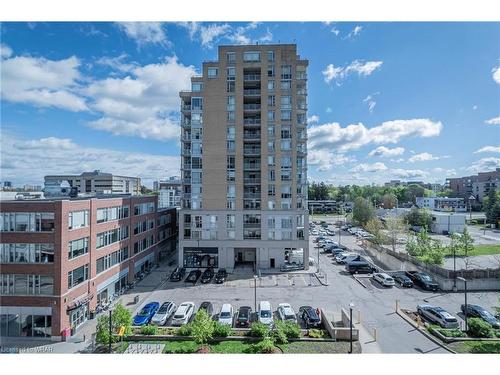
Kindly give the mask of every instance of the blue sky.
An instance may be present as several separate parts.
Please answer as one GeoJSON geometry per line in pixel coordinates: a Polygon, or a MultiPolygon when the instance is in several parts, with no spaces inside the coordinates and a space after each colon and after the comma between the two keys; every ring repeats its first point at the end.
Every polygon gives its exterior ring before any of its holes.
{"type": "Polygon", "coordinates": [[[2,180],[10,180],[18,185],[26,183],[42,184],[44,175],[51,173],[79,173],[84,170],[99,169],[122,174],[139,175],[148,186],[156,179],[179,173],[178,90],[189,89],[189,77],[199,71],[202,61],[216,59],[217,44],[279,43],[297,43],[299,54],[310,61],[308,75],[309,157],[309,178],[337,184],[370,184],[395,179],[443,182],[446,177],[466,175],[500,167],[500,23],[234,23],[1,23],[2,60],[1,69],[2,180]]]}

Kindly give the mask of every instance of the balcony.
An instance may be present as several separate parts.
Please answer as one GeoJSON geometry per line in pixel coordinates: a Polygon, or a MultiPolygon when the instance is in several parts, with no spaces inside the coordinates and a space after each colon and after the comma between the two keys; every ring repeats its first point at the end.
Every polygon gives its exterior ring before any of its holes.
{"type": "Polygon", "coordinates": [[[191,111],[191,105],[182,105],[181,108],[182,111],[191,111]]]}
{"type": "Polygon", "coordinates": [[[260,81],[261,79],[261,75],[259,74],[245,74],[244,77],[244,81],[247,82],[256,81],[260,81]]]}
{"type": "Polygon", "coordinates": [[[259,147],[245,147],[244,150],[244,155],[260,155],[261,153],[261,148],[259,147]]]}
{"type": "Polygon", "coordinates": [[[244,118],[244,125],[259,125],[259,127],[261,123],[261,119],[259,118],[244,118]]]}
{"type": "Polygon", "coordinates": [[[251,133],[253,132],[245,132],[243,137],[245,141],[246,140],[260,140],[261,138],[261,133],[259,132],[251,133]]]}
{"type": "Polygon", "coordinates": [[[187,170],[191,169],[191,164],[184,164],[182,168],[183,169],[189,169],[187,170]]]}
{"type": "Polygon", "coordinates": [[[259,199],[244,199],[244,209],[247,210],[260,210],[261,206],[261,200],[259,199]]]}
{"type": "Polygon", "coordinates": [[[244,163],[243,168],[244,166],[244,170],[259,170],[261,169],[261,165],[260,162],[258,163],[244,163]]]}
{"type": "Polygon", "coordinates": [[[297,80],[306,80],[307,78],[307,73],[303,72],[297,72],[296,77],[297,80]]]}
{"type": "Polygon", "coordinates": [[[191,155],[191,149],[186,149],[182,150],[182,155],[188,156],[191,155]]]}
{"type": "Polygon", "coordinates": [[[243,224],[244,229],[256,228],[260,228],[261,227],[261,223],[260,222],[254,223],[255,222],[250,222],[248,223],[244,222],[244,226],[243,224]]]}
{"type": "Polygon", "coordinates": [[[244,96],[260,96],[261,94],[261,90],[259,89],[244,89],[244,96]]]}
{"type": "Polygon", "coordinates": [[[249,103],[251,104],[244,104],[244,110],[247,111],[260,111],[261,109],[261,104],[253,103],[249,103]]]}
{"type": "Polygon", "coordinates": [[[244,178],[244,184],[259,184],[260,186],[261,182],[261,178],[244,178]]]}

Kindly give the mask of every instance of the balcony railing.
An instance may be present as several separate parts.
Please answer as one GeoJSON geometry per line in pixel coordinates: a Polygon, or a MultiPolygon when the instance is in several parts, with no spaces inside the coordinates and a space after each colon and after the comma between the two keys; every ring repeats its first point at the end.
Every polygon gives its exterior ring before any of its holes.
{"type": "Polygon", "coordinates": [[[181,108],[183,111],[190,111],[191,109],[191,105],[182,105],[181,108]]]}
{"type": "Polygon", "coordinates": [[[244,209],[247,210],[257,210],[261,208],[261,200],[259,199],[244,199],[244,209]]]}
{"type": "Polygon", "coordinates": [[[261,168],[261,164],[259,163],[244,163],[244,165],[243,165],[245,170],[260,170],[261,168]]]}
{"type": "Polygon", "coordinates": [[[261,137],[261,133],[244,133],[244,138],[245,140],[250,139],[259,139],[259,141],[261,137]]]}
{"type": "Polygon", "coordinates": [[[244,178],[244,183],[247,184],[260,184],[261,182],[261,178],[244,178]]]}
{"type": "Polygon", "coordinates": [[[244,155],[260,155],[261,153],[261,148],[244,148],[244,155]]]}
{"type": "Polygon", "coordinates": [[[250,104],[244,104],[244,110],[260,110],[261,108],[261,104],[256,104],[252,103],[250,104]]]}
{"type": "Polygon", "coordinates": [[[260,125],[261,123],[261,119],[259,118],[244,118],[244,124],[247,125],[260,125]]]}
{"type": "Polygon", "coordinates": [[[260,96],[261,94],[261,90],[259,89],[244,89],[244,95],[247,96],[260,96]]]}
{"type": "Polygon", "coordinates": [[[261,227],[261,223],[244,223],[243,227],[245,228],[243,229],[255,228],[259,228],[261,227]]]}
{"type": "Polygon", "coordinates": [[[261,79],[261,75],[259,74],[247,74],[245,75],[244,76],[244,81],[260,81],[261,79]]]}

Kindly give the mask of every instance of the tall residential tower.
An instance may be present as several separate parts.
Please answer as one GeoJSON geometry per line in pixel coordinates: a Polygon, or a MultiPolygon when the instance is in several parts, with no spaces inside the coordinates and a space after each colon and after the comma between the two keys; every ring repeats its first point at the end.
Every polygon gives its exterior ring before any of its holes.
{"type": "Polygon", "coordinates": [[[308,263],[307,164],[307,61],[297,55],[296,45],[288,44],[267,45],[219,46],[218,60],[204,62],[201,76],[192,77],[191,90],[181,92],[182,133],[181,138],[182,206],[179,218],[179,261],[186,267],[215,267],[232,269],[239,266],[247,266],[256,269],[278,268],[287,263],[303,263],[306,268],[308,263]]]}

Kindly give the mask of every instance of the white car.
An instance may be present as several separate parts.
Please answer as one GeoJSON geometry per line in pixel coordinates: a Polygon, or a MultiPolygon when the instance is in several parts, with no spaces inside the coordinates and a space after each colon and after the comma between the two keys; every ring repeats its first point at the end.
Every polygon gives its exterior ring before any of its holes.
{"type": "Polygon", "coordinates": [[[163,303],[159,309],[154,315],[151,320],[152,325],[153,324],[160,325],[165,325],[167,321],[172,315],[175,312],[177,307],[175,303],[170,301],[166,301],[168,302],[163,303]]]}
{"type": "Polygon", "coordinates": [[[395,285],[395,282],[393,278],[387,274],[385,273],[376,273],[373,275],[373,279],[380,283],[382,285],[387,287],[391,287],[395,285]]]}
{"type": "Polygon", "coordinates": [[[182,302],[184,303],[180,304],[175,313],[172,319],[172,325],[175,326],[180,326],[188,323],[192,316],[194,312],[195,308],[195,304],[192,302],[182,302]]]}
{"type": "Polygon", "coordinates": [[[458,320],[452,315],[445,310],[440,307],[437,307],[429,305],[417,305],[417,312],[431,322],[439,324],[443,328],[458,328],[459,326],[458,320]]]}
{"type": "Polygon", "coordinates": [[[258,321],[263,324],[270,326],[272,326],[274,322],[273,319],[273,315],[271,305],[269,301],[261,301],[259,302],[258,311],[258,321]]]}
{"type": "Polygon", "coordinates": [[[292,321],[293,323],[297,323],[297,318],[295,312],[289,303],[280,303],[278,306],[277,310],[277,314],[280,320],[285,321],[292,321]]]}
{"type": "Polygon", "coordinates": [[[219,323],[226,325],[232,326],[233,322],[233,318],[234,312],[233,308],[231,304],[223,304],[220,311],[218,319],[219,323]]]}

